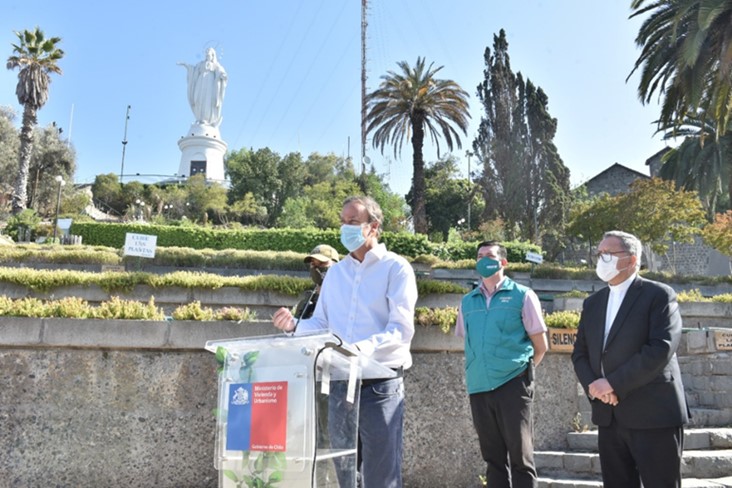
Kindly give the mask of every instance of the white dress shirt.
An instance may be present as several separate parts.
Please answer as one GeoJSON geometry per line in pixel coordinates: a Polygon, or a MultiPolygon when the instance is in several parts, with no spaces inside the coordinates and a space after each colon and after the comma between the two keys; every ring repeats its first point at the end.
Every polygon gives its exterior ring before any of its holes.
{"type": "Polygon", "coordinates": [[[633,275],[617,285],[608,285],[609,289],[608,303],[607,303],[605,324],[603,344],[603,349],[606,342],[613,323],[629,287],[636,278],[637,273],[634,273],[633,275]]]}
{"type": "Polygon", "coordinates": [[[365,255],[363,262],[359,262],[350,255],[330,267],[325,277],[313,317],[299,323],[296,334],[327,329],[345,341],[358,347],[362,353],[384,366],[394,368],[411,366],[410,344],[414,333],[414,314],[417,297],[416,279],[412,267],[404,258],[386,250],[385,244],[378,244],[365,255]]]}

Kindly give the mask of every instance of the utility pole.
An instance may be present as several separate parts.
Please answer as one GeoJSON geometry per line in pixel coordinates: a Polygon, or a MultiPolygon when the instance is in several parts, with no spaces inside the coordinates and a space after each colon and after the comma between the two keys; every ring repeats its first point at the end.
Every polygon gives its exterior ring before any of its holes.
{"type": "Polygon", "coordinates": [[[468,179],[469,187],[467,213],[467,227],[469,231],[471,228],[471,213],[472,191],[472,181],[470,165],[471,158],[474,154],[470,150],[466,150],[465,154],[467,158],[468,164],[468,179]]]}
{"type": "Polygon", "coordinates": [[[366,83],[367,79],[366,70],[366,41],[367,19],[366,13],[368,0],[361,0],[361,166],[361,176],[365,175],[367,161],[366,156],[366,83]]]}
{"type": "Polygon", "coordinates": [[[131,105],[127,106],[125,121],[124,135],[122,143],[123,147],[122,148],[122,155],[120,176],[119,180],[121,185],[124,173],[124,167],[125,153],[127,142],[127,133],[128,123],[130,116],[131,105]]]}

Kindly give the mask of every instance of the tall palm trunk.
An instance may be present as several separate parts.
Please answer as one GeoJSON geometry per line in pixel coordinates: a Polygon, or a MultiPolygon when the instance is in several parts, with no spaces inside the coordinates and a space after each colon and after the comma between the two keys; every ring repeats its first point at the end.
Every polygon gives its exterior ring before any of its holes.
{"type": "Polygon", "coordinates": [[[33,130],[37,123],[37,110],[32,104],[28,103],[24,108],[22,124],[20,135],[19,166],[19,170],[12,196],[12,210],[13,214],[17,214],[27,208],[27,188],[31,156],[33,144],[33,130]]]}
{"type": "Polygon", "coordinates": [[[413,121],[413,135],[412,139],[413,155],[412,205],[412,210],[414,227],[415,233],[426,234],[428,231],[428,225],[426,216],[425,193],[425,181],[423,152],[424,130],[423,121],[421,117],[416,117],[413,121]]]}

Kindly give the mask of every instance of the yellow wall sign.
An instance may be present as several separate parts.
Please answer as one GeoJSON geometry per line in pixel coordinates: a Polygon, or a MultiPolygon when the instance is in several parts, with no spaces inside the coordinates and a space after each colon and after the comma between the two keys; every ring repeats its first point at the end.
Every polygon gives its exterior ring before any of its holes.
{"type": "Polygon", "coordinates": [[[565,353],[572,353],[577,334],[577,329],[571,329],[549,328],[548,337],[549,346],[551,351],[565,353]]]}
{"type": "Polygon", "coordinates": [[[717,350],[732,350],[732,330],[716,330],[714,334],[715,345],[717,350]]]}

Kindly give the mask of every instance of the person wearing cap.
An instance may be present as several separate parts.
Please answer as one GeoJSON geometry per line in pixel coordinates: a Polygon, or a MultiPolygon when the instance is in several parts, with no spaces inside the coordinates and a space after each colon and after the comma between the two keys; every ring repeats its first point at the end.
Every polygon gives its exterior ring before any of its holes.
{"type": "Polygon", "coordinates": [[[305,292],[305,296],[298,302],[295,308],[294,317],[301,319],[307,319],[311,317],[315,309],[325,275],[331,265],[339,261],[339,253],[332,247],[325,244],[320,244],[314,248],[308,256],[303,261],[309,265],[309,270],[310,276],[315,285],[314,290],[305,292]]]}

